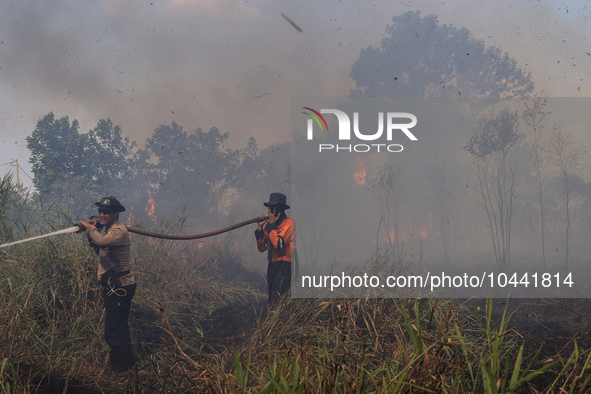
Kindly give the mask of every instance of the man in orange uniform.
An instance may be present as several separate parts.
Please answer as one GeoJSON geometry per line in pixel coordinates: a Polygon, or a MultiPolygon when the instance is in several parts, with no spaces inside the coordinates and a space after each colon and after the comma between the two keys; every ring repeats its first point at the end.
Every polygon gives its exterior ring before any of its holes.
{"type": "Polygon", "coordinates": [[[268,265],[267,274],[269,305],[270,309],[274,309],[283,294],[289,294],[291,283],[292,258],[295,254],[296,238],[296,231],[295,222],[285,214],[285,210],[291,208],[286,203],[286,196],[281,193],[271,193],[269,201],[264,203],[268,210],[268,220],[263,214],[259,217],[263,220],[258,223],[258,227],[255,232],[255,236],[257,243],[257,247],[260,252],[268,251],[268,265]]]}

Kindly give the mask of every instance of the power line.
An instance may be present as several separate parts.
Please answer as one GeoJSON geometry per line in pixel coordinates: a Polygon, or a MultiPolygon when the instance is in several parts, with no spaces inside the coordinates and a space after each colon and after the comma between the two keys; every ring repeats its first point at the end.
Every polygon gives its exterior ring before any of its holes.
{"type": "Polygon", "coordinates": [[[18,166],[28,178],[32,181],[34,180],[25,172],[25,171],[20,164],[18,166]]]}

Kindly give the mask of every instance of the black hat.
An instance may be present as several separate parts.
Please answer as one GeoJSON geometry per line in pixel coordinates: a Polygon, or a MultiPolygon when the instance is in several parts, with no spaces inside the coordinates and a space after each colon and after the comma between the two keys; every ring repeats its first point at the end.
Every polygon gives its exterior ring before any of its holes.
{"type": "Polygon", "coordinates": [[[286,197],[284,194],[280,193],[271,193],[270,195],[269,202],[264,202],[264,205],[267,207],[271,206],[276,205],[284,207],[284,209],[288,209],[291,207],[290,206],[286,204],[286,197]]]}
{"type": "Polygon", "coordinates": [[[111,197],[103,197],[100,202],[96,202],[95,205],[100,208],[104,208],[113,210],[114,211],[122,212],[126,210],[125,209],[121,204],[114,196],[109,196],[111,197]]]}

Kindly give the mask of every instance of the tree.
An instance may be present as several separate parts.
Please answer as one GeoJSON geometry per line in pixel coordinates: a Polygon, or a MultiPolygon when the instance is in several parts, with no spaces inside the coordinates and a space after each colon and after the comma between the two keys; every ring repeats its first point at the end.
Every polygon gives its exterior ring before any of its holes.
{"type": "Polygon", "coordinates": [[[457,182],[453,172],[447,165],[445,160],[442,160],[440,164],[432,166],[428,169],[427,177],[430,182],[433,203],[435,215],[438,220],[438,225],[442,241],[444,258],[446,263],[450,262],[451,252],[455,252],[455,240],[453,236],[457,227],[456,221],[457,213],[457,200],[458,196],[457,189],[457,182]]]}
{"type": "Polygon", "coordinates": [[[583,156],[587,153],[582,148],[577,146],[573,140],[572,135],[563,130],[562,125],[554,125],[553,129],[549,137],[549,151],[551,155],[551,160],[556,169],[555,173],[559,177],[561,184],[561,188],[564,194],[566,227],[565,232],[565,270],[568,271],[569,255],[569,235],[571,222],[570,215],[571,191],[573,179],[577,179],[582,169],[582,162],[583,156]]]}
{"type": "Polygon", "coordinates": [[[519,128],[519,116],[517,112],[511,113],[507,108],[496,114],[482,117],[469,141],[464,148],[473,156],[472,170],[478,181],[478,188],[488,219],[495,255],[496,263],[500,269],[510,268],[511,224],[513,213],[513,203],[518,180],[519,160],[521,153],[520,145],[523,135],[519,128]]]}
{"type": "Polygon", "coordinates": [[[240,199],[242,203],[234,206],[234,214],[238,214],[241,210],[255,207],[255,212],[260,212],[261,202],[268,198],[270,193],[275,191],[290,195],[291,177],[291,143],[272,144],[266,148],[259,151],[257,143],[255,139],[251,137],[248,142],[246,147],[238,152],[241,161],[235,173],[235,179],[233,182],[236,187],[236,192],[240,194],[240,199]]]}
{"type": "Polygon", "coordinates": [[[113,125],[110,119],[100,120],[95,128],[86,134],[79,133],[79,125],[77,121],[70,122],[67,116],[56,120],[53,113],[49,113],[39,120],[31,136],[27,137],[27,146],[31,152],[30,162],[33,166],[34,184],[39,192],[46,200],[58,202],[74,210],[78,210],[103,195],[124,195],[137,184],[141,176],[137,171],[139,165],[145,158],[134,152],[135,143],[121,136],[121,128],[113,125]]]}
{"type": "MultiPolygon", "coordinates": [[[[379,47],[367,47],[362,49],[359,58],[353,65],[350,75],[356,82],[356,88],[350,91],[350,97],[471,97],[484,99],[470,104],[468,111],[482,111],[482,102],[500,98],[528,96],[533,90],[534,85],[531,79],[531,74],[518,66],[516,61],[498,47],[486,46],[483,41],[475,39],[466,28],[458,28],[446,24],[440,25],[436,15],[422,17],[419,11],[394,16],[379,47]]],[[[434,167],[439,165],[435,158],[456,148],[460,132],[455,133],[433,128],[424,132],[420,138],[430,140],[429,146],[422,145],[420,160],[418,155],[405,157],[405,168],[434,167]]],[[[495,151],[493,155],[474,155],[480,176],[488,176],[484,163],[492,160],[493,156],[500,160],[504,158],[516,159],[503,148],[481,145],[482,149],[495,151]]],[[[461,171],[456,157],[450,158],[446,165],[453,172],[461,171]]],[[[448,233],[446,212],[439,212],[439,218],[443,221],[442,236],[448,233]]],[[[509,171],[506,175],[510,177],[513,170],[497,161],[498,171],[509,171]]],[[[453,114],[441,113],[441,118],[452,123],[453,114]]],[[[434,193],[439,192],[437,183],[429,182],[434,193]]],[[[500,261],[508,262],[508,255],[503,259],[501,250],[497,250],[500,261]]],[[[507,253],[509,245],[498,245],[494,243],[507,253]]],[[[486,205],[489,214],[493,214],[487,198],[486,205]]],[[[478,142],[484,144],[493,142],[482,139],[478,142]]],[[[419,187],[415,181],[408,189],[419,187]]],[[[394,164],[392,155],[388,164],[394,164]]],[[[512,213],[505,213],[505,220],[512,213]]],[[[449,128],[449,130],[462,130],[459,128],[449,128]]],[[[509,229],[504,227],[507,237],[509,229]]],[[[489,220],[494,221],[495,217],[491,216],[489,220]]],[[[487,138],[483,134],[478,138],[487,138]]],[[[502,137],[499,130],[497,137],[502,137]]],[[[503,238],[507,243],[510,238],[503,238]]]]}
{"type": "Polygon", "coordinates": [[[134,175],[134,154],[135,142],[130,142],[129,138],[123,138],[121,134],[121,126],[114,126],[110,119],[105,120],[100,120],[95,128],[88,133],[88,151],[93,153],[88,156],[89,165],[93,170],[92,176],[96,185],[104,191],[104,194],[120,194],[127,188],[134,175]]]}
{"type": "Polygon", "coordinates": [[[87,136],[78,134],[79,124],[75,119],[70,125],[67,115],[56,121],[53,113],[49,113],[39,120],[36,127],[31,136],[27,137],[27,146],[31,153],[30,161],[34,178],[33,183],[41,195],[49,195],[54,187],[58,180],[66,180],[81,176],[90,177],[91,170],[86,159],[88,154],[87,145],[87,136]]]}
{"type": "Polygon", "coordinates": [[[545,221],[543,193],[545,188],[543,183],[545,170],[549,163],[549,159],[546,153],[548,148],[545,139],[545,135],[543,121],[548,113],[544,112],[544,108],[546,101],[545,99],[537,98],[533,100],[532,106],[527,108],[522,115],[522,117],[528,129],[527,134],[528,143],[532,158],[532,172],[526,177],[534,187],[536,192],[540,207],[541,233],[543,263],[546,268],[545,243],[545,221]]]}
{"type": "Polygon", "coordinates": [[[422,18],[419,11],[405,13],[392,18],[392,25],[386,26],[386,32],[389,36],[383,39],[380,48],[369,47],[362,49],[358,60],[354,63],[350,76],[356,81],[357,89],[351,91],[350,96],[391,97],[488,97],[526,96],[534,90],[531,75],[518,67],[516,61],[496,47],[486,47],[483,41],[473,38],[467,28],[458,28],[445,24],[440,26],[436,15],[431,15],[422,18]]]}
{"type": "Polygon", "coordinates": [[[404,241],[400,235],[399,226],[401,221],[404,185],[405,181],[404,172],[404,168],[400,165],[394,167],[389,165],[384,165],[378,168],[377,173],[370,181],[370,189],[376,203],[376,209],[383,220],[389,246],[395,258],[402,258],[402,244],[404,241]]]}
{"type": "MultiPolygon", "coordinates": [[[[222,148],[228,137],[228,133],[221,133],[218,128],[213,127],[207,132],[202,132],[200,128],[188,134],[184,129],[173,121],[172,125],[159,125],[146,143],[146,150],[157,160],[152,168],[158,179],[156,187],[157,201],[166,201],[167,206],[178,209],[187,206],[197,215],[216,213],[232,184],[236,167],[239,161],[239,152],[222,148]]],[[[165,209],[164,204],[160,204],[159,209],[165,209]]]]}

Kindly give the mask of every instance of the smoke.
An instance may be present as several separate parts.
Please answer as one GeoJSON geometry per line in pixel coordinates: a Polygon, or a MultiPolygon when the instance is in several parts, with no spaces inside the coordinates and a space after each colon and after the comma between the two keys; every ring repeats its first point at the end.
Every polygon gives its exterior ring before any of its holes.
{"type": "MultiPolygon", "coordinates": [[[[79,120],[82,133],[94,128],[99,119],[109,118],[122,127],[123,135],[142,145],[158,125],[176,122],[186,130],[217,128],[230,134],[229,147],[243,147],[249,137],[255,137],[260,148],[290,140],[293,129],[290,123],[292,97],[345,97],[355,85],[349,73],[362,48],[378,46],[392,17],[417,8],[424,16],[437,13],[439,23],[465,27],[488,46],[495,45],[516,59],[519,66],[532,71],[538,94],[561,96],[585,96],[590,90],[587,65],[591,58],[586,52],[588,10],[549,2],[506,4],[498,2],[466,2],[455,8],[433,1],[423,1],[417,4],[381,1],[362,5],[352,1],[305,2],[296,4],[289,2],[223,0],[219,1],[159,0],[144,2],[121,0],[40,2],[7,0],[0,5],[0,118],[4,127],[0,149],[3,157],[18,153],[20,165],[26,165],[28,153],[22,141],[35,127],[36,121],[49,112],[79,120]],[[302,31],[296,30],[282,15],[295,23],[302,31]]],[[[343,196],[339,189],[317,198],[331,203],[319,215],[319,220],[350,208],[346,204],[372,197],[343,196]]],[[[353,168],[347,167],[358,194],[367,192],[368,181],[379,164],[368,161],[366,170],[360,163],[359,181],[355,181],[353,168]]],[[[428,196],[427,178],[421,182],[408,182],[406,207],[428,196]]],[[[488,241],[485,227],[471,245],[474,249],[488,241]]],[[[462,208],[481,213],[475,200],[464,199],[462,208]]],[[[467,220],[456,224],[468,234],[476,221],[467,220]]],[[[582,145],[588,143],[584,128],[573,130],[582,145]]],[[[355,223],[352,217],[342,231],[355,232],[355,223]]],[[[374,233],[380,222],[377,218],[365,231],[374,233]]],[[[362,213],[370,214],[375,210],[367,203],[362,213]]],[[[416,233],[424,234],[427,228],[417,227],[416,233]]],[[[432,166],[437,165],[434,156],[428,158],[432,166]]],[[[274,190],[259,191],[264,197],[274,190]]],[[[408,178],[413,179],[412,169],[407,169],[408,178]]]]}
{"type": "MultiPolygon", "coordinates": [[[[591,89],[587,84],[589,57],[580,43],[585,42],[586,10],[553,3],[511,4],[510,10],[501,3],[466,4],[461,11],[428,0],[416,5],[402,3],[380,2],[360,6],[358,2],[338,1],[301,3],[227,0],[220,1],[156,0],[149,2],[122,0],[103,0],[91,2],[62,1],[54,3],[27,1],[4,1],[0,6],[0,80],[3,132],[13,143],[20,140],[23,165],[27,157],[22,141],[34,128],[36,121],[48,112],[80,120],[82,133],[92,129],[99,119],[107,118],[122,126],[123,133],[141,145],[158,125],[176,122],[188,130],[215,126],[231,134],[230,145],[241,146],[253,135],[262,146],[289,141],[289,105],[292,97],[344,97],[355,85],[348,72],[363,47],[378,45],[392,16],[417,8],[424,14],[437,14],[440,22],[468,28],[475,37],[503,49],[518,60],[520,66],[532,70],[538,91],[547,95],[564,96],[583,95],[591,89]],[[283,18],[282,14],[302,28],[301,34],[283,18]]],[[[13,149],[3,144],[1,150],[13,149]]]]}
{"type": "MultiPolygon", "coordinates": [[[[312,274],[331,275],[357,267],[367,271],[366,263],[381,263],[389,252],[395,268],[397,261],[412,262],[412,269],[427,272],[490,272],[501,267],[499,245],[511,245],[506,264],[514,271],[558,270],[564,263],[566,247],[570,251],[569,263],[577,271],[586,267],[583,258],[589,249],[584,242],[590,221],[587,213],[590,202],[588,194],[590,182],[587,156],[580,154],[577,170],[569,170],[568,203],[563,175],[555,164],[548,166],[543,174],[544,224],[541,220],[540,202],[532,180],[531,140],[527,138],[501,155],[488,153],[487,162],[478,162],[465,148],[483,114],[495,115],[507,108],[521,115],[526,107],[533,108],[532,99],[509,100],[497,102],[459,98],[420,99],[398,98],[388,100],[356,98],[345,104],[329,99],[294,99],[294,112],[303,107],[345,110],[350,120],[354,118],[352,111],[358,111],[364,139],[338,139],[342,124],[326,111],[328,131],[314,127],[311,141],[306,138],[306,125],[309,115],[294,116],[294,130],[299,123],[301,138],[294,140],[292,154],[292,211],[298,225],[298,254],[312,274]],[[410,141],[400,132],[389,142],[383,134],[375,140],[366,139],[375,133],[378,112],[396,111],[405,107],[417,117],[418,123],[412,130],[419,141],[410,141]],[[389,143],[402,143],[405,151],[388,153],[384,147],[389,143]],[[547,267],[542,262],[541,230],[543,224],[545,235],[545,252],[547,267]],[[501,220],[510,222],[510,227],[500,228],[501,220]],[[569,242],[564,238],[569,224],[569,242]],[[570,216],[568,224],[566,214],[567,203],[570,216]],[[366,184],[359,183],[363,172],[366,184]],[[384,165],[390,166],[392,172],[385,171],[384,165]],[[378,142],[382,144],[381,152],[377,151],[378,142]]],[[[567,149],[582,149],[576,136],[584,135],[587,99],[548,98],[544,112],[550,112],[542,124],[547,130],[560,123],[571,139],[567,149]]],[[[528,132],[527,126],[516,117],[514,126],[521,133],[528,132]]],[[[552,160],[550,152],[544,151],[544,158],[552,160]]]]}
{"type": "Polygon", "coordinates": [[[318,65],[324,51],[319,42],[296,32],[281,16],[277,9],[256,7],[241,1],[202,2],[176,1],[133,2],[111,0],[91,3],[61,3],[15,2],[1,6],[5,11],[2,26],[2,81],[13,89],[13,104],[28,107],[27,115],[35,121],[47,112],[54,111],[57,116],[67,115],[80,121],[82,133],[92,128],[100,118],[108,118],[121,125],[124,133],[142,144],[158,124],[176,122],[188,129],[217,127],[236,136],[230,142],[240,145],[251,136],[268,143],[283,142],[289,139],[289,99],[294,94],[344,94],[351,86],[350,80],[327,91],[323,84],[336,76],[347,79],[347,66],[310,72],[313,65],[318,65]]]}

